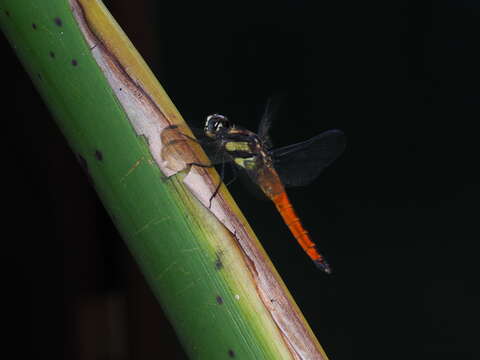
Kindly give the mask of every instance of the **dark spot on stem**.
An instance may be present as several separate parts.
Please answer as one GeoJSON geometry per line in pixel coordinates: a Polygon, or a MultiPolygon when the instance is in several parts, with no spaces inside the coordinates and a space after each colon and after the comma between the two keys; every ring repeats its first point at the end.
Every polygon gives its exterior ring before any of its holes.
{"type": "Polygon", "coordinates": [[[235,356],[235,352],[231,349],[229,349],[228,352],[229,357],[234,358],[235,356]]]}
{"type": "Polygon", "coordinates": [[[101,151],[97,150],[95,150],[95,156],[97,160],[102,161],[103,159],[103,155],[101,151]]]}
{"type": "Polygon", "coordinates": [[[57,18],[54,18],[54,22],[57,26],[61,27],[63,25],[62,21],[59,17],[55,17],[57,18]]]}
{"type": "Polygon", "coordinates": [[[37,78],[40,80],[42,80],[42,75],[39,73],[37,73],[37,78]]]}
{"type": "Polygon", "coordinates": [[[78,64],[77,60],[76,59],[72,59],[71,63],[72,65],[73,66],[77,66],[78,64]]]}
{"type": "Polygon", "coordinates": [[[35,31],[37,29],[37,25],[34,23],[32,23],[32,27],[35,31]]]}
{"type": "Polygon", "coordinates": [[[216,270],[221,270],[224,266],[221,258],[222,254],[222,252],[221,250],[216,252],[215,267],[216,270]]]}
{"type": "Polygon", "coordinates": [[[51,58],[55,58],[55,53],[52,51],[50,51],[49,54],[51,58]]]}
{"type": "Polygon", "coordinates": [[[10,17],[10,12],[7,10],[5,10],[5,13],[7,17],[10,17]]]}
{"type": "Polygon", "coordinates": [[[217,294],[216,299],[217,304],[222,305],[223,303],[223,299],[219,294],[218,296],[217,294]]]}

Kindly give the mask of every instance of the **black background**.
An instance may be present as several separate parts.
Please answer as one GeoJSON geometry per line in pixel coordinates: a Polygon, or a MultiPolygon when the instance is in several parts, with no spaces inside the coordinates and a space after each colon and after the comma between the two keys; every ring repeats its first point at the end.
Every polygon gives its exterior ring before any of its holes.
{"type": "MultiPolygon", "coordinates": [[[[219,112],[254,131],[268,96],[279,93],[284,95],[272,133],[274,142],[280,146],[304,140],[332,127],[342,129],[348,137],[347,150],[313,185],[288,192],[300,216],[335,270],[330,277],[319,272],[302,252],[271,205],[249,195],[239,181],[230,188],[313,329],[331,359],[480,359],[478,347],[479,300],[478,273],[478,130],[480,98],[479,42],[480,6],[476,1],[305,2],[297,1],[166,3],[154,5],[146,0],[133,9],[129,2],[111,1],[106,4],[143,55],[186,120],[198,127],[209,113],[219,112]]],[[[2,37],[3,71],[4,148],[5,208],[8,213],[5,244],[7,298],[12,299],[15,318],[12,333],[25,334],[25,324],[32,323],[35,350],[41,353],[57,350],[62,333],[65,359],[124,358],[126,349],[130,359],[184,358],[183,354],[95,194],[5,39],[2,37]],[[99,319],[79,320],[107,295],[126,300],[127,346],[117,357],[101,349],[102,336],[95,333],[99,319]]]]}

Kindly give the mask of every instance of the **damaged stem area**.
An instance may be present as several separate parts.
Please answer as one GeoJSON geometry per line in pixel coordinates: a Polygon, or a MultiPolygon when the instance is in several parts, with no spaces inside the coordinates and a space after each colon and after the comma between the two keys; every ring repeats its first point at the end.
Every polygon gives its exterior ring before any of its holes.
{"type": "Polygon", "coordinates": [[[186,125],[170,125],[162,131],[161,135],[162,151],[161,156],[163,161],[162,165],[175,173],[182,172],[188,173],[193,165],[202,168],[211,168],[213,167],[210,162],[201,163],[199,158],[205,158],[199,155],[202,151],[200,144],[192,137],[187,134],[187,129],[186,125]]]}

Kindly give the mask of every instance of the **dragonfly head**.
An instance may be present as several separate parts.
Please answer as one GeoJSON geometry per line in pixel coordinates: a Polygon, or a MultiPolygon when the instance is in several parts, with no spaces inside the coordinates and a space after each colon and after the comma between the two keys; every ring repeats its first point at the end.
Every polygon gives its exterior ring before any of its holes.
{"type": "Polygon", "coordinates": [[[221,131],[225,129],[230,127],[230,122],[227,117],[224,116],[219,114],[214,114],[208,116],[205,123],[204,131],[206,135],[207,136],[211,138],[215,138],[218,134],[221,131]]]}

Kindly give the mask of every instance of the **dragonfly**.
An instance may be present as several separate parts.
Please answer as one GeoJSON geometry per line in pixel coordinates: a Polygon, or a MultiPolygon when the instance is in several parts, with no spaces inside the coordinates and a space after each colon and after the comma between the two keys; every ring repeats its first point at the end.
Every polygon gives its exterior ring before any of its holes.
{"type": "MultiPolygon", "coordinates": [[[[211,165],[195,163],[189,164],[204,167],[222,164],[222,181],[224,164],[231,163],[237,168],[245,172],[248,176],[274,204],[295,239],[317,267],[329,275],[332,270],[325,258],[317,249],[308,232],[303,226],[287,195],[285,188],[308,185],[316,179],[323,170],[341,155],[345,148],[345,134],[340,130],[335,129],[326,131],[305,141],[279,148],[273,148],[269,132],[272,121],[272,112],[268,103],[256,133],[231,122],[226,116],[219,114],[212,114],[207,117],[203,131],[203,137],[199,141],[211,160],[211,165]]],[[[215,197],[220,187],[220,183],[211,197],[215,197]]]]}

